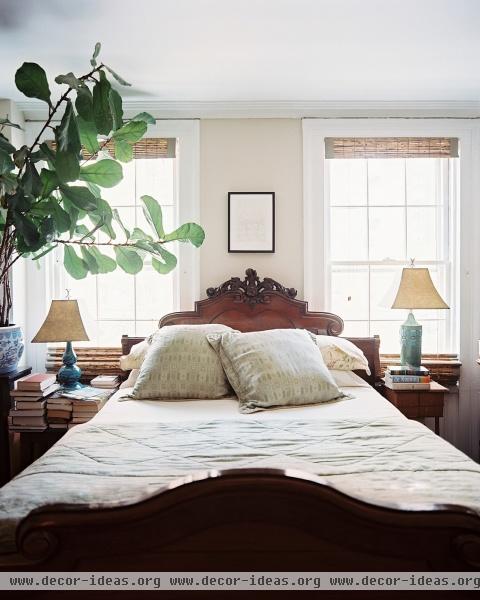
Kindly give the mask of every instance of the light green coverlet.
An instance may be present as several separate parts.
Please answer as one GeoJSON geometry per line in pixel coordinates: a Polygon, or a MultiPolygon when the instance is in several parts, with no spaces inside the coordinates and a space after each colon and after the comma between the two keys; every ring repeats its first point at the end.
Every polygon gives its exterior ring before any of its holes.
{"type": "Polygon", "coordinates": [[[480,513],[480,466],[422,425],[398,415],[383,418],[343,419],[307,419],[292,414],[292,420],[276,419],[273,412],[271,420],[259,420],[254,416],[235,419],[169,423],[89,424],[73,429],[42,457],[0,490],[0,552],[8,553],[15,550],[15,531],[19,521],[33,509],[50,504],[61,503],[92,507],[120,505],[133,502],[146,491],[153,492],[174,479],[191,473],[217,469],[260,467],[300,470],[323,477],[326,481],[349,494],[373,502],[445,503],[468,507],[480,513]]]}

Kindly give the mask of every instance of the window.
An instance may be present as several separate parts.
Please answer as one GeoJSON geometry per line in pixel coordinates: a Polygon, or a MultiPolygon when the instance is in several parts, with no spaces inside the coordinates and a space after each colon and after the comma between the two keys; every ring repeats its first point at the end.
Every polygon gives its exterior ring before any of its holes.
{"type": "MultiPolygon", "coordinates": [[[[135,276],[129,275],[119,268],[111,273],[94,276],[90,274],[85,279],[75,280],[61,268],[56,283],[59,287],[57,297],[65,297],[61,290],[68,290],[71,297],[78,300],[84,322],[90,338],[89,346],[118,346],[120,335],[145,336],[155,329],[161,316],[178,308],[176,270],[167,275],[160,275],[152,268],[150,258],[145,256],[143,270],[135,276]]],[[[114,188],[102,190],[102,196],[112,207],[117,209],[124,224],[131,232],[136,225],[148,233],[150,227],[143,213],[141,198],[145,193],[152,196],[161,204],[165,231],[172,231],[177,225],[177,195],[176,158],[145,156],[144,152],[136,152],[136,156],[131,162],[122,164],[123,180],[114,188]]],[[[98,233],[97,241],[107,241],[105,234],[98,233]]],[[[113,250],[103,247],[102,253],[113,255],[113,250]]],[[[114,227],[120,239],[123,234],[114,222],[114,227]]],[[[56,260],[63,261],[63,254],[61,250],[56,260]]]]}
{"type": "MultiPolygon", "coordinates": [[[[328,309],[345,319],[344,335],[357,336],[380,335],[382,353],[398,353],[399,326],[405,319],[407,311],[390,309],[398,285],[402,268],[414,259],[415,265],[428,267],[437,289],[451,307],[455,288],[455,239],[456,175],[457,163],[455,142],[448,150],[429,147],[410,151],[384,143],[369,145],[358,151],[334,152],[332,142],[326,138],[325,177],[327,238],[325,283],[328,309]]],[[[454,311],[418,310],[414,313],[423,327],[423,352],[428,353],[444,353],[456,350],[454,311]]]]}

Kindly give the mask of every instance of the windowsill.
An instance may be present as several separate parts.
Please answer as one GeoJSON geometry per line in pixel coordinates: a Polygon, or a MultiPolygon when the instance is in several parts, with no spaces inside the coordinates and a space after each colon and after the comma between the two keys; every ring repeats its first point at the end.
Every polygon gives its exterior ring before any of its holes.
{"type": "MultiPolygon", "coordinates": [[[[430,370],[432,379],[447,387],[452,387],[457,386],[460,378],[460,372],[461,362],[456,354],[427,354],[422,356],[422,365],[426,367],[430,370]]],[[[380,361],[382,375],[387,365],[396,365],[400,364],[400,358],[399,354],[380,354],[380,361]]]]}

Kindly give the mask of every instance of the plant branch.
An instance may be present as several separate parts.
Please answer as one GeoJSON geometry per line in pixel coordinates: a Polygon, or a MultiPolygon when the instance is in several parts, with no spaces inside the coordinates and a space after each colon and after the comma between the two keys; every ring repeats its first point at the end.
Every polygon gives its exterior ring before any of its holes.
{"type": "MultiPolygon", "coordinates": [[[[128,241],[124,242],[114,242],[110,241],[106,242],[88,241],[82,241],[85,239],[85,235],[82,239],[78,240],[69,240],[55,239],[51,240],[51,243],[55,243],[67,245],[73,244],[77,245],[86,246],[90,246],[123,247],[134,247],[140,249],[136,244],[135,241],[131,242],[128,241]]],[[[149,243],[160,244],[169,243],[163,240],[143,240],[149,243]]]]}

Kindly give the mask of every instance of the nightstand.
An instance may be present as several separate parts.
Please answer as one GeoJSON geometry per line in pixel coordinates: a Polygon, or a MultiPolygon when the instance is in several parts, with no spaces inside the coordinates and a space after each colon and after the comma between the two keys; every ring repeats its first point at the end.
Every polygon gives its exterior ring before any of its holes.
{"type": "Polygon", "coordinates": [[[14,381],[31,373],[31,367],[23,367],[11,372],[0,375],[0,486],[8,482],[11,478],[10,455],[9,431],[8,424],[8,416],[11,406],[10,390],[14,388],[14,381]]]}
{"type": "Polygon", "coordinates": [[[436,382],[432,381],[430,385],[430,390],[393,390],[383,385],[382,392],[386,398],[408,418],[417,419],[423,419],[427,417],[433,417],[435,420],[435,433],[439,435],[439,418],[443,416],[445,395],[449,389],[441,385],[436,382]]]}

